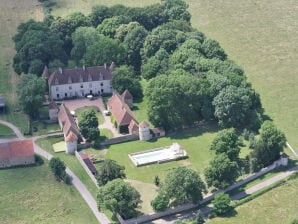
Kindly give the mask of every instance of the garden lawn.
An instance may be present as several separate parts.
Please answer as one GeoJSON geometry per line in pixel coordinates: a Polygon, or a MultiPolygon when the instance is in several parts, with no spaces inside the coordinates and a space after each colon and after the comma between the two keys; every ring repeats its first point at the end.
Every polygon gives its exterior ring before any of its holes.
{"type": "MultiPolygon", "coordinates": [[[[213,156],[209,149],[209,147],[217,131],[216,127],[212,125],[208,126],[203,126],[199,128],[183,132],[169,137],[165,137],[147,142],[139,141],[133,141],[119,144],[111,145],[106,152],[105,157],[112,159],[125,166],[127,178],[153,184],[154,177],[158,175],[163,179],[167,171],[178,166],[187,166],[194,169],[200,173],[202,173],[205,167],[206,167],[213,156]],[[175,142],[177,142],[185,149],[189,156],[189,158],[187,159],[159,164],[153,164],[139,167],[135,167],[127,155],[130,153],[137,152],[171,145],[175,142]]],[[[92,154],[97,154],[103,157],[103,150],[88,149],[86,152],[92,154]]]]}
{"type": "Polygon", "coordinates": [[[216,218],[211,220],[206,223],[211,224],[235,224],[241,223],[250,224],[270,224],[291,223],[291,221],[298,218],[297,207],[298,209],[298,200],[294,200],[297,198],[298,190],[297,186],[298,184],[298,179],[296,175],[296,178],[288,181],[280,186],[275,188],[264,194],[236,208],[236,212],[235,216],[227,218],[216,218]]]}
{"type": "Polygon", "coordinates": [[[100,129],[100,139],[101,141],[112,138],[113,137],[113,133],[108,129],[100,129]]]}
{"type": "Polygon", "coordinates": [[[32,128],[32,134],[36,136],[48,134],[55,132],[61,131],[60,127],[58,123],[46,124],[48,123],[39,122],[35,122],[31,124],[32,128]],[[35,127],[37,131],[35,132],[34,133],[34,129],[35,127]]]}
{"type": "Polygon", "coordinates": [[[81,224],[85,223],[92,224],[98,223],[95,217],[85,202],[84,202],[74,186],[64,184],[57,182],[50,170],[47,163],[43,164],[45,165],[33,167],[4,169],[0,170],[0,199],[0,223],[3,224],[20,223],[24,224],[57,223],[66,223],[81,224]]]}
{"type": "Polygon", "coordinates": [[[13,130],[8,127],[4,125],[0,124],[0,135],[3,134],[13,134],[14,133],[13,130]]]}
{"type": "Polygon", "coordinates": [[[82,166],[78,160],[75,156],[76,155],[72,155],[64,153],[55,153],[52,145],[59,142],[63,141],[63,140],[62,136],[58,138],[46,138],[38,139],[36,142],[39,146],[56,157],[58,157],[63,161],[65,162],[66,166],[70,168],[75,174],[86,186],[95,199],[96,198],[97,192],[97,188],[82,166]]]}
{"type": "Polygon", "coordinates": [[[103,116],[97,107],[93,106],[89,107],[85,107],[79,108],[75,110],[75,114],[78,118],[80,121],[80,118],[82,115],[84,111],[95,110],[99,125],[104,123],[104,119],[103,116]]]}

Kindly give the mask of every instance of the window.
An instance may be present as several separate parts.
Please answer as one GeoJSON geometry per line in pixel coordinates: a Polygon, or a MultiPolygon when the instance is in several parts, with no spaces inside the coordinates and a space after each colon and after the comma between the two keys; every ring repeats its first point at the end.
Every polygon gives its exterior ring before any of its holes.
{"type": "Polygon", "coordinates": [[[102,86],[103,86],[103,83],[99,84],[102,86]]]}
{"type": "Polygon", "coordinates": [[[101,89],[101,93],[105,92],[103,91],[105,90],[101,89]]]}
{"type": "Polygon", "coordinates": [[[65,93],[65,97],[67,97],[67,93],[65,93]]]}
{"type": "Polygon", "coordinates": [[[83,84],[82,83],[80,87],[83,88],[83,84]]]}
{"type": "Polygon", "coordinates": [[[69,86],[69,90],[72,90],[72,86],[69,86]]]}
{"type": "Polygon", "coordinates": [[[57,94],[57,98],[59,98],[59,94],[57,94]]]}

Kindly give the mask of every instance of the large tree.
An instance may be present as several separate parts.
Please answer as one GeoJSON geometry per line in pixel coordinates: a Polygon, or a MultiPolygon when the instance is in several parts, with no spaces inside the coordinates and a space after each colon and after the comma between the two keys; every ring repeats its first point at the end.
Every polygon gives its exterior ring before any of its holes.
{"type": "Polygon", "coordinates": [[[132,67],[129,67],[125,65],[119,67],[113,71],[112,80],[112,84],[113,88],[119,92],[120,94],[124,92],[127,89],[132,94],[134,98],[139,99],[143,97],[142,88],[139,79],[134,75],[135,73],[132,67]]]}
{"type": "Polygon", "coordinates": [[[44,98],[44,94],[46,90],[46,80],[42,77],[36,77],[38,76],[31,74],[27,74],[29,75],[24,76],[21,81],[18,85],[17,94],[18,94],[19,102],[23,109],[25,113],[29,115],[30,117],[35,118],[37,117],[39,113],[39,109],[42,105],[44,98]]]}
{"type": "Polygon", "coordinates": [[[13,39],[15,43],[16,53],[13,60],[13,66],[15,71],[19,74],[24,73],[28,73],[29,69],[33,72],[39,72],[42,64],[42,67],[55,59],[58,59],[63,62],[67,62],[67,56],[64,50],[63,46],[64,42],[60,38],[59,34],[51,32],[47,25],[41,22],[36,22],[31,20],[21,25],[18,28],[18,32],[13,39]]]}
{"type": "Polygon", "coordinates": [[[136,210],[141,202],[140,195],[131,185],[125,182],[121,179],[116,179],[109,182],[105,185],[99,189],[99,192],[97,196],[99,208],[103,207],[104,208],[108,209],[114,213],[114,214],[118,213],[125,219],[131,218],[138,214],[136,210]]]}
{"type": "Polygon", "coordinates": [[[227,155],[223,153],[218,155],[211,161],[210,161],[209,165],[205,170],[204,175],[205,173],[205,178],[208,185],[209,186],[213,186],[217,188],[224,188],[234,183],[239,176],[239,169],[238,165],[236,161],[231,161],[227,155]]]}
{"type": "Polygon", "coordinates": [[[125,167],[118,164],[113,160],[108,159],[107,158],[101,166],[96,177],[96,178],[100,187],[101,186],[105,185],[108,181],[111,181],[118,178],[125,178],[125,172],[124,174],[125,167]]]}
{"type": "Polygon", "coordinates": [[[218,133],[212,142],[210,149],[215,151],[216,155],[217,154],[225,153],[228,156],[230,160],[234,161],[238,159],[239,157],[241,142],[235,130],[236,129],[230,128],[232,129],[225,129],[218,133]]]}
{"type": "Polygon", "coordinates": [[[229,195],[222,192],[220,193],[219,193],[214,196],[214,200],[212,200],[212,205],[213,203],[215,213],[218,215],[223,215],[230,211],[232,208],[231,204],[230,206],[231,201],[229,195]]]}
{"type": "Polygon", "coordinates": [[[114,62],[118,65],[120,65],[124,62],[125,54],[125,49],[123,45],[118,41],[102,35],[100,35],[98,40],[94,43],[88,46],[82,62],[86,65],[89,66],[101,65],[105,63],[109,63],[114,62]]]}
{"type": "Polygon", "coordinates": [[[262,125],[260,131],[260,136],[257,140],[256,142],[254,151],[252,153],[252,157],[256,159],[259,166],[260,167],[265,167],[271,164],[276,160],[280,158],[280,155],[284,148],[286,143],[286,139],[285,135],[281,131],[277,129],[273,123],[273,122],[269,121],[265,121],[262,125]]]}
{"type": "Polygon", "coordinates": [[[206,188],[204,183],[201,179],[197,172],[188,168],[184,167],[178,167],[170,170],[166,176],[165,180],[162,185],[160,190],[159,197],[164,196],[170,200],[172,205],[176,205],[190,202],[195,203],[199,203],[202,198],[202,192],[205,192],[206,188]]]}
{"type": "Polygon", "coordinates": [[[168,129],[181,126],[187,124],[191,124],[195,121],[202,119],[202,100],[206,90],[205,91],[204,81],[193,76],[181,73],[179,74],[171,73],[168,75],[161,75],[151,79],[146,89],[146,95],[148,99],[148,116],[150,121],[156,126],[161,126],[168,129]]]}
{"type": "Polygon", "coordinates": [[[213,102],[214,108],[215,106],[215,111],[214,115],[218,120],[220,126],[225,127],[242,127],[247,125],[251,128],[257,129],[260,124],[259,115],[260,109],[256,103],[258,100],[255,98],[259,98],[255,92],[249,88],[239,87],[234,86],[230,85],[232,86],[228,86],[219,92],[219,94],[214,98],[213,102]]]}
{"type": "Polygon", "coordinates": [[[72,39],[73,47],[71,51],[71,58],[74,59],[77,65],[80,65],[80,61],[83,57],[85,54],[87,50],[87,47],[94,44],[99,38],[100,36],[94,27],[78,27],[74,33],[72,33],[72,39]]]}
{"type": "Polygon", "coordinates": [[[68,184],[69,183],[69,179],[67,174],[65,170],[66,168],[66,167],[63,161],[59,160],[61,159],[57,157],[54,157],[50,160],[49,165],[49,166],[51,170],[58,180],[62,180],[66,183],[68,184]]]}
{"type": "Polygon", "coordinates": [[[96,116],[96,112],[93,110],[87,110],[86,112],[85,110],[79,118],[79,122],[78,125],[81,133],[84,137],[89,142],[93,141],[98,140],[99,136],[98,122],[98,118],[96,116]]]}

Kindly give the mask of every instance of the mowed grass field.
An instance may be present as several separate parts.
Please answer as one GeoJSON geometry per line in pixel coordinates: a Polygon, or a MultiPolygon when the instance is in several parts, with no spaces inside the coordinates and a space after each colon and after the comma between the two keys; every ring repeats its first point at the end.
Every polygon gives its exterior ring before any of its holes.
{"type": "Polygon", "coordinates": [[[250,224],[288,224],[295,219],[298,219],[298,215],[297,211],[298,205],[298,200],[293,199],[297,198],[298,190],[297,186],[298,184],[298,178],[296,178],[288,181],[282,185],[260,196],[255,199],[240,206],[236,208],[236,215],[232,218],[216,218],[211,220],[205,223],[212,224],[237,224],[241,223],[250,224]]]}
{"type": "MultiPolygon", "coordinates": [[[[192,25],[205,33],[208,37],[218,40],[228,54],[231,59],[244,68],[249,81],[252,82],[253,86],[260,94],[265,111],[274,121],[276,125],[286,133],[289,143],[298,149],[298,138],[295,137],[298,132],[298,120],[297,116],[298,110],[298,68],[297,64],[298,58],[298,5],[296,0],[280,0],[276,1],[264,0],[254,0],[250,1],[242,0],[208,1],[210,0],[186,0],[189,5],[189,10],[192,15],[192,25]]],[[[93,5],[98,4],[110,5],[117,4],[122,4],[130,6],[142,6],[159,2],[158,0],[144,0],[140,1],[130,0],[125,1],[115,0],[111,1],[107,0],[56,0],[56,5],[53,9],[52,14],[56,16],[65,16],[74,11],[80,11],[84,13],[89,13],[93,5]]]]}
{"type": "Polygon", "coordinates": [[[95,217],[85,202],[84,202],[74,186],[70,186],[57,182],[50,170],[47,164],[41,165],[43,166],[20,168],[16,168],[0,170],[0,199],[0,223],[3,224],[17,224],[64,223],[82,224],[87,223],[94,224],[98,222],[95,217]]]}
{"type": "MultiPolygon", "coordinates": [[[[4,96],[7,104],[12,112],[17,106],[16,86],[20,78],[13,70],[12,65],[12,59],[15,53],[14,46],[12,39],[13,35],[15,35],[17,27],[21,22],[24,22],[31,18],[38,20],[43,20],[43,12],[41,7],[37,0],[1,0],[0,3],[0,71],[0,95],[4,96]]],[[[20,127],[23,132],[28,132],[28,118],[24,114],[16,113],[11,113],[4,115],[0,115],[0,119],[3,119],[11,122],[20,127]]]]}

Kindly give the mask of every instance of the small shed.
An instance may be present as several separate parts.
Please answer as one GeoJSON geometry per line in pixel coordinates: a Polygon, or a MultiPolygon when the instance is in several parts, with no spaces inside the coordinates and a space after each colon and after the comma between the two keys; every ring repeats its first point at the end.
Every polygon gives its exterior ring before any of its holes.
{"type": "Polygon", "coordinates": [[[1,95],[0,97],[0,112],[5,112],[5,102],[3,97],[1,95]]]}

